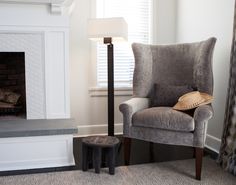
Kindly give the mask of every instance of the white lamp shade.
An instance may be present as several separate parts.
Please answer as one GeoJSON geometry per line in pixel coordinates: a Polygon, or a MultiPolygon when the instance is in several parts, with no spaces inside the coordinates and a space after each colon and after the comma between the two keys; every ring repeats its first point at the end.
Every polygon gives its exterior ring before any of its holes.
{"type": "Polygon", "coordinates": [[[114,42],[123,41],[127,40],[128,34],[128,26],[124,18],[118,17],[116,18],[103,18],[89,19],[88,22],[88,38],[90,38],[92,40],[100,42],[103,41],[103,38],[108,37],[112,38],[113,43],[114,42]]]}

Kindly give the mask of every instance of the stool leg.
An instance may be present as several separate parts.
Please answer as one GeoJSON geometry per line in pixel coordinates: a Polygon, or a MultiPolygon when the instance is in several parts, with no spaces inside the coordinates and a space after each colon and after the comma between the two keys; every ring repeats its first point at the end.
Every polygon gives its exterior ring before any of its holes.
{"type": "Polygon", "coordinates": [[[109,169],[109,174],[114,175],[115,173],[115,159],[116,155],[114,154],[116,154],[115,149],[115,147],[113,147],[108,150],[108,155],[109,169]]]}
{"type": "Polygon", "coordinates": [[[93,164],[95,169],[95,173],[100,173],[101,159],[101,148],[99,147],[94,147],[93,154],[93,164]]]}
{"type": "Polygon", "coordinates": [[[82,169],[83,171],[87,171],[88,169],[88,157],[87,159],[88,153],[88,147],[84,144],[82,142],[82,169]]]}

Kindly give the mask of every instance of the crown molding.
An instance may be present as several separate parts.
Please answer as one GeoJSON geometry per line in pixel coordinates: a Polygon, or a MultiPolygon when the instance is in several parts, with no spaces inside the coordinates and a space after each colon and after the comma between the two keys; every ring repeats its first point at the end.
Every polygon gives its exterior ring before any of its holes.
{"type": "Polygon", "coordinates": [[[0,3],[5,3],[26,4],[35,4],[42,5],[42,4],[50,6],[51,12],[53,14],[63,14],[65,12],[71,13],[71,9],[74,0],[0,0],[0,3]]]}

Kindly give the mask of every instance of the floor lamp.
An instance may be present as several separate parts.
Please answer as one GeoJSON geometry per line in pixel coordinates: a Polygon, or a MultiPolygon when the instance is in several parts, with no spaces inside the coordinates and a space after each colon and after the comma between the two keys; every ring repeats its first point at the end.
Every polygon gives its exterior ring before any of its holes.
{"type": "Polygon", "coordinates": [[[90,19],[88,22],[88,36],[91,40],[99,42],[102,42],[107,45],[107,55],[108,75],[108,135],[110,136],[114,136],[114,66],[113,47],[113,43],[116,42],[127,40],[128,28],[126,21],[122,18],[118,17],[120,18],[104,18],[90,19]]]}

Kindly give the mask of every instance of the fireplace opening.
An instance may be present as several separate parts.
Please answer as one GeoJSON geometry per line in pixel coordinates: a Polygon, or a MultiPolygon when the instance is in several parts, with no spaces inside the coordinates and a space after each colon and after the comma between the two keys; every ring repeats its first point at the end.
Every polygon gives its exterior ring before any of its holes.
{"type": "Polygon", "coordinates": [[[21,118],[26,119],[26,98],[25,75],[25,53],[23,52],[0,52],[0,120],[3,119],[23,119],[21,118]]]}

